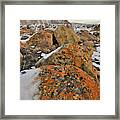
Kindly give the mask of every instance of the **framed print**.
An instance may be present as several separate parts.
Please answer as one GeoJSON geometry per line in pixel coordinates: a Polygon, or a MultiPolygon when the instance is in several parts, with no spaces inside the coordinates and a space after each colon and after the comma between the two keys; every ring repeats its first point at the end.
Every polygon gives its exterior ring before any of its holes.
{"type": "Polygon", "coordinates": [[[1,100],[1,118],[4,119],[119,119],[119,17],[120,9],[119,1],[115,0],[97,1],[82,1],[80,0],[76,1],[70,0],[68,1],[2,1],[1,4],[1,100]]]}

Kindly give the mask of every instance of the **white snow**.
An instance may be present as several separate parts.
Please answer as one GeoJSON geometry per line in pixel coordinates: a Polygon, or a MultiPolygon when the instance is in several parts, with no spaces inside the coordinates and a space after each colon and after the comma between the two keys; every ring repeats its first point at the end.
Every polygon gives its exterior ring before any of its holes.
{"type": "Polygon", "coordinates": [[[23,70],[27,73],[22,74],[21,72],[20,77],[20,94],[21,100],[32,100],[33,95],[35,94],[37,90],[35,89],[37,88],[35,83],[34,85],[32,80],[39,74],[38,70],[34,68],[34,69],[27,70],[23,70]]]}
{"type": "Polygon", "coordinates": [[[92,59],[93,59],[97,58],[95,59],[100,60],[100,58],[99,54],[100,56],[99,52],[93,52],[92,59]]]}
{"type": "Polygon", "coordinates": [[[98,68],[100,69],[100,65],[99,65],[94,62],[93,61],[93,65],[98,68]]]}
{"type": "Polygon", "coordinates": [[[35,66],[33,66],[30,68],[35,69],[35,66]]]}
{"type": "Polygon", "coordinates": [[[39,51],[36,53],[41,53],[43,51],[39,51]]]}
{"type": "MultiPolygon", "coordinates": [[[[100,62],[100,47],[96,47],[96,51],[94,53],[93,51],[92,59],[95,61],[95,59],[98,59],[96,61],[99,62],[100,62]]],[[[100,70],[100,65],[94,62],[93,63],[94,66],[99,68],[100,70]]]]}
{"type": "Polygon", "coordinates": [[[89,32],[93,35],[94,31],[89,32]]]}
{"type": "Polygon", "coordinates": [[[100,52],[100,47],[96,47],[96,51],[99,52],[100,52]]]}
{"type": "Polygon", "coordinates": [[[40,55],[43,56],[44,59],[46,59],[52,55],[52,54],[57,52],[63,47],[61,46],[59,47],[53,51],[47,54],[43,53],[40,55]]]}

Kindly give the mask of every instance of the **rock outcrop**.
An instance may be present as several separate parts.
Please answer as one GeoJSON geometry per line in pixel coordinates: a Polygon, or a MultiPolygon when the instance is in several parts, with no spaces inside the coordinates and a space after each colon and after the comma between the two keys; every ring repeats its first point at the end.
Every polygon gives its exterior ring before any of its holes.
{"type": "Polygon", "coordinates": [[[55,30],[57,31],[54,31],[54,34],[59,44],[60,45],[65,44],[63,43],[74,42],[79,42],[80,41],[80,37],[74,32],[73,28],[61,25],[62,26],[57,26],[59,27],[55,30]]]}
{"type": "MultiPolygon", "coordinates": [[[[70,25],[67,21],[65,22],[64,20],[64,25],[58,25],[56,29],[54,30],[50,30],[49,28],[45,29],[33,34],[27,41],[23,42],[20,43],[20,47],[21,57],[20,55],[21,70],[28,69],[29,69],[33,66],[34,66],[39,69],[39,75],[35,78],[33,78],[37,81],[40,81],[37,92],[34,97],[37,96],[37,99],[44,100],[99,100],[100,98],[100,75],[99,70],[94,67],[92,61],[92,56],[94,51],[96,50],[95,46],[96,42],[98,45],[100,41],[99,34],[91,34],[89,31],[85,30],[80,31],[80,34],[76,34],[71,24],[70,25]]],[[[99,26],[95,29],[99,31],[99,26]]],[[[46,22],[48,21],[43,21],[46,22]]]]}
{"type": "Polygon", "coordinates": [[[42,58],[39,62],[39,65],[37,64],[40,69],[40,73],[37,79],[42,81],[41,85],[40,86],[40,95],[38,92],[39,99],[62,99],[67,100],[65,99],[74,100],[90,99],[95,100],[100,99],[99,92],[100,92],[99,83],[99,73],[96,68],[92,65],[92,56],[94,48],[92,47],[94,46],[93,42],[85,40],[85,41],[81,43],[80,39],[71,29],[61,26],[60,27],[55,34],[56,38],[58,41],[59,45],[63,46],[59,51],[53,54],[49,57],[46,59],[42,58]],[[56,34],[57,32],[58,36],[56,34]]]}
{"type": "Polygon", "coordinates": [[[23,62],[21,62],[21,66],[22,66],[21,68],[22,70],[30,68],[35,65],[36,62],[41,58],[41,54],[42,52],[44,53],[48,53],[57,48],[58,46],[58,42],[56,40],[54,35],[52,31],[48,30],[45,31],[44,29],[43,31],[36,33],[31,36],[28,41],[26,41],[20,42],[20,51],[23,55],[23,62]]]}
{"type": "Polygon", "coordinates": [[[32,46],[36,48],[40,48],[41,51],[46,52],[50,52],[51,47],[52,48],[53,43],[52,39],[53,41],[53,36],[51,32],[45,31],[43,31],[39,33],[36,33],[29,39],[30,40],[25,43],[29,46],[32,46]]]}
{"type": "Polygon", "coordinates": [[[81,40],[84,41],[89,41],[96,42],[94,41],[98,42],[99,40],[96,36],[91,34],[91,33],[86,30],[83,31],[82,29],[81,33],[80,37],[81,35],[81,40]]]}
{"type": "Polygon", "coordinates": [[[40,91],[38,92],[37,96],[39,96],[39,99],[44,100],[96,100],[100,99],[99,92],[99,84],[95,84],[97,83],[93,80],[93,78],[80,68],[72,65],[44,65],[46,66],[41,66],[39,76],[37,79],[41,81],[41,83],[39,87],[40,91]]]}

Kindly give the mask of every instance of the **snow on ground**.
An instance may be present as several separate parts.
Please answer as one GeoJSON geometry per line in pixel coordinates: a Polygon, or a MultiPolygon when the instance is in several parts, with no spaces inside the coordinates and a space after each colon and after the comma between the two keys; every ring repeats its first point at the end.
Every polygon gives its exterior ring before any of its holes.
{"type": "MultiPolygon", "coordinates": [[[[40,83],[35,83],[34,85],[32,80],[39,74],[39,71],[36,69],[34,68],[29,70],[24,70],[24,75],[22,72],[20,75],[20,94],[21,100],[32,100],[33,98],[33,96],[37,91],[38,90],[37,87],[39,84],[40,83]]],[[[40,82],[39,80],[38,82],[40,82]]]]}
{"type": "MultiPolygon", "coordinates": [[[[29,41],[31,37],[33,37],[34,35],[37,34],[38,32],[35,32],[33,35],[30,36],[30,35],[27,35],[29,38],[25,39],[25,40],[22,40],[20,39],[21,42],[26,42],[29,41]]],[[[25,34],[26,35],[26,34],[25,34]]],[[[24,36],[24,35],[23,36],[24,36]]]]}
{"type": "Polygon", "coordinates": [[[96,51],[92,53],[94,54],[92,56],[93,64],[94,66],[100,69],[100,47],[96,47],[96,51]]]}

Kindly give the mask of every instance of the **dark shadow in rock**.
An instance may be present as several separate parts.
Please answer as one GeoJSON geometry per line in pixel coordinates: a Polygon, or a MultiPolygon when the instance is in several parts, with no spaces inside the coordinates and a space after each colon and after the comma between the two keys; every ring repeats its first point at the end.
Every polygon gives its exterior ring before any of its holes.
{"type": "Polygon", "coordinates": [[[56,39],[55,35],[53,33],[53,45],[57,45],[55,44],[59,45],[58,41],[56,39]]]}

